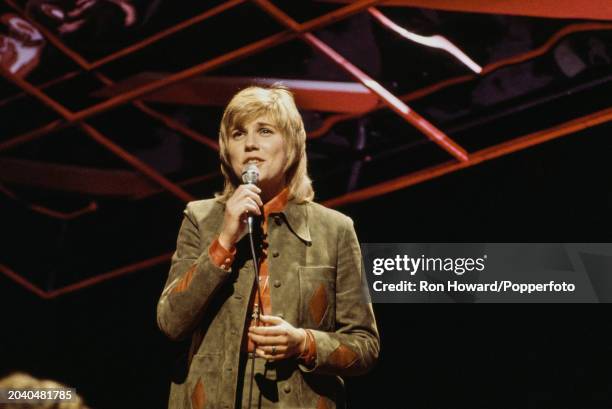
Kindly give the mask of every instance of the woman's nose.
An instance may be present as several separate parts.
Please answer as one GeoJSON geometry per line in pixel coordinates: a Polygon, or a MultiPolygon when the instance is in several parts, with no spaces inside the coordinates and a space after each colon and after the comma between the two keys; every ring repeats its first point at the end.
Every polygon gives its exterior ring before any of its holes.
{"type": "Polygon", "coordinates": [[[258,144],[256,135],[253,133],[249,132],[246,136],[245,141],[245,149],[249,150],[256,149],[258,148],[258,144]]]}

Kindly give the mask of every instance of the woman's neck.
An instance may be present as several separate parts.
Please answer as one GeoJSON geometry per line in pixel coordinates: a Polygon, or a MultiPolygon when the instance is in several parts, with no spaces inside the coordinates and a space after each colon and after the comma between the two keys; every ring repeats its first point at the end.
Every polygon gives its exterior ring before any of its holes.
{"type": "Polygon", "coordinates": [[[260,195],[261,199],[264,204],[268,202],[276,196],[286,187],[283,179],[283,183],[277,183],[272,186],[263,183],[258,185],[262,191],[260,195]]]}

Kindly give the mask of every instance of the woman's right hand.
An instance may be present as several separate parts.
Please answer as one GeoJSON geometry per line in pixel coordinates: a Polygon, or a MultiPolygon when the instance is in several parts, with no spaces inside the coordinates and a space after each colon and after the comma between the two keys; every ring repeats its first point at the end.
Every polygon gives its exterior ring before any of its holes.
{"type": "Polygon", "coordinates": [[[231,249],[247,232],[247,228],[246,219],[248,215],[261,215],[261,211],[260,207],[264,207],[259,195],[262,191],[256,185],[250,184],[242,184],[235,190],[233,195],[226,201],[224,218],[219,239],[219,243],[227,250],[231,249]]]}

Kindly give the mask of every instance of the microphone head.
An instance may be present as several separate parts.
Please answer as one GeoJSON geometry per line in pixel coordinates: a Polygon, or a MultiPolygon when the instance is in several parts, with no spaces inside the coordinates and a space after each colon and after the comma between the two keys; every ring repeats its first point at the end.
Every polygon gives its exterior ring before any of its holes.
{"type": "Polygon", "coordinates": [[[259,176],[259,171],[257,165],[253,163],[249,163],[244,166],[242,173],[242,180],[244,184],[257,184],[259,176]]]}

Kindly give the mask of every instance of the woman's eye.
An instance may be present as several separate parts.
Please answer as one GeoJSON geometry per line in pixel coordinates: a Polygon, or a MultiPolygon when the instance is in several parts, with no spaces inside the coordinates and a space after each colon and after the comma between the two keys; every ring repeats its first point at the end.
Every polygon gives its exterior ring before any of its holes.
{"type": "Polygon", "coordinates": [[[243,133],[238,131],[233,133],[232,134],[232,138],[235,139],[239,139],[243,134],[243,133]]]}
{"type": "Polygon", "coordinates": [[[267,128],[262,128],[260,132],[264,134],[272,134],[273,132],[273,131],[267,128]]]}

